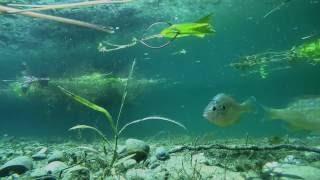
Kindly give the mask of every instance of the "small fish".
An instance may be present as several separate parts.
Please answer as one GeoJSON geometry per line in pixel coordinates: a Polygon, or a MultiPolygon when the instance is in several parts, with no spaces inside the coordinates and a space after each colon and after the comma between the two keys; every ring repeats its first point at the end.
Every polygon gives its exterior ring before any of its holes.
{"type": "Polygon", "coordinates": [[[288,123],[292,130],[298,130],[313,131],[320,132],[320,96],[316,96],[318,97],[307,97],[298,99],[286,106],[288,107],[278,109],[266,107],[263,107],[270,119],[271,120],[282,120],[288,123]]]}
{"type": "Polygon", "coordinates": [[[238,122],[239,122],[241,116],[245,113],[252,111],[253,108],[251,98],[246,101],[242,103],[238,103],[236,100],[229,96],[225,94],[221,93],[219,93],[212,99],[205,109],[203,113],[203,117],[207,119],[210,122],[221,127],[226,127],[234,124],[238,122]]]}

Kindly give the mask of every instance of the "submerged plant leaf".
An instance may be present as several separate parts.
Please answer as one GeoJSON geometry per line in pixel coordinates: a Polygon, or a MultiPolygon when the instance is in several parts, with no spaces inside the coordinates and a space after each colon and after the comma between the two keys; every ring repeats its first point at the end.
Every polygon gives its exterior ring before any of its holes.
{"type": "Polygon", "coordinates": [[[108,111],[104,108],[93,103],[87,100],[86,99],[74,94],[60,86],[57,87],[64,93],[78,102],[96,111],[103,113],[106,117],[114,132],[116,132],[116,131],[112,117],[108,111]]]}
{"type": "Polygon", "coordinates": [[[160,120],[175,124],[176,125],[177,125],[185,130],[187,130],[187,128],[182,124],[174,120],[168,118],[157,116],[148,116],[150,117],[146,117],[142,119],[135,120],[124,125],[119,132],[119,136],[128,126],[135,124],[146,121],[151,120],[160,120]]]}
{"type": "Polygon", "coordinates": [[[203,38],[206,35],[210,34],[215,33],[215,31],[210,21],[211,21],[212,17],[212,14],[210,14],[203,17],[197,21],[189,23],[174,24],[167,28],[163,30],[162,30],[160,34],[164,37],[172,39],[181,37],[194,36],[203,38]]]}
{"type": "Polygon", "coordinates": [[[103,140],[109,144],[110,146],[110,143],[108,139],[104,135],[101,131],[94,127],[86,125],[76,125],[69,129],[69,131],[73,130],[88,129],[92,130],[99,134],[103,140]]]}

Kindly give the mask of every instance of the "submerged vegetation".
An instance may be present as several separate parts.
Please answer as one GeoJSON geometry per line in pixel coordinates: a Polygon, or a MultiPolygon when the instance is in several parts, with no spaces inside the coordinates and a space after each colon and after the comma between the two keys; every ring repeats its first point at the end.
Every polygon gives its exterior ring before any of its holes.
{"type": "MultiPolygon", "coordinates": [[[[123,108],[124,107],[127,94],[128,86],[129,81],[131,80],[135,64],[135,60],[134,59],[132,66],[132,67],[127,80],[125,84],[121,104],[118,115],[116,121],[114,121],[114,120],[110,113],[106,109],[95,104],[79,96],[72,93],[60,86],[57,87],[62,91],[62,92],[81,104],[82,104],[91,109],[99,112],[103,114],[111,128],[113,136],[113,140],[114,142],[112,159],[111,160],[108,167],[106,167],[106,175],[110,175],[111,171],[111,169],[118,158],[118,143],[119,135],[128,127],[133,124],[134,124],[150,120],[160,120],[171,123],[175,124],[184,129],[186,129],[186,127],[180,123],[170,119],[162,117],[156,116],[152,116],[145,118],[133,121],[126,124],[120,129],[119,128],[119,122],[123,108]]],[[[82,129],[89,129],[95,131],[108,145],[112,145],[111,144],[108,139],[104,136],[102,132],[96,128],[86,125],[78,125],[71,128],[69,129],[71,130],[82,129]]]]}
{"type": "Polygon", "coordinates": [[[212,34],[216,32],[212,24],[212,14],[210,14],[205,16],[194,22],[188,23],[172,24],[168,22],[157,22],[150,25],[146,30],[147,31],[160,24],[165,24],[170,26],[162,29],[159,34],[156,34],[141,38],[141,39],[135,38],[137,37],[132,38],[132,42],[128,44],[124,44],[122,45],[111,43],[108,41],[99,43],[98,48],[99,52],[109,52],[127,48],[134,46],[139,42],[145,46],[149,48],[153,48],[155,49],[162,48],[170,44],[170,43],[178,38],[194,36],[195,37],[202,38],[208,35],[212,34]],[[164,39],[168,39],[168,41],[158,46],[154,46],[149,44],[150,41],[154,39],[164,39]]]}
{"type": "Polygon", "coordinates": [[[291,68],[292,63],[298,62],[302,62],[314,65],[320,64],[320,39],[316,39],[310,42],[306,42],[300,45],[292,47],[290,50],[280,51],[279,52],[275,51],[269,51],[252,55],[241,57],[239,60],[239,62],[231,63],[230,66],[242,72],[246,75],[251,74],[255,74],[255,73],[259,74],[262,79],[267,78],[271,71],[283,70],[286,69],[291,68]]]}
{"type": "MultiPolygon", "coordinates": [[[[94,73],[88,74],[76,77],[54,78],[50,79],[48,86],[44,87],[37,83],[33,83],[29,86],[27,91],[24,91],[23,86],[24,81],[21,77],[15,81],[8,82],[7,87],[8,91],[0,92],[0,94],[5,95],[17,99],[22,99],[32,101],[41,99],[44,101],[51,101],[58,102],[62,100],[63,98],[60,93],[56,90],[55,86],[59,85],[72,91],[82,96],[87,96],[91,98],[91,100],[98,100],[120,98],[123,92],[123,88],[128,80],[127,78],[116,77],[110,73],[104,74],[96,72],[94,73]]],[[[164,79],[131,79],[130,87],[131,91],[127,97],[127,101],[131,102],[137,98],[140,95],[151,90],[156,86],[166,82],[164,79]]]]}

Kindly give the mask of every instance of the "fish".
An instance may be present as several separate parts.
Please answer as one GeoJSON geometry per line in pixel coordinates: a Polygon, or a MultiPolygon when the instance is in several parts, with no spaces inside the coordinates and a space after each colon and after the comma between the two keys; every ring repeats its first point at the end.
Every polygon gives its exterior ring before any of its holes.
{"type": "Polygon", "coordinates": [[[284,121],[288,124],[290,129],[294,130],[301,131],[320,132],[320,96],[310,96],[306,97],[303,97],[295,100],[288,104],[286,107],[282,108],[272,108],[264,106],[263,108],[267,114],[268,119],[271,120],[280,120],[284,121]]]}
{"type": "Polygon", "coordinates": [[[175,24],[172,25],[167,28],[163,29],[160,33],[161,36],[171,39],[179,38],[182,37],[193,36],[202,38],[209,34],[215,33],[215,31],[211,23],[212,17],[213,14],[208,14],[210,15],[207,15],[194,22],[187,23],[175,24]]]}
{"type": "Polygon", "coordinates": [[[253,97],[241,103],[238,102],[232,97],[223,93],[220,93],[213,97],[213,98],[205,108],[203,113],[203,117],[209,121],[209,122],[221,127],[225,127],[233,125],[239,122],[243,114],[250,112],[253,110],[253,104],[252,100],[254,99],[253,97]]]}

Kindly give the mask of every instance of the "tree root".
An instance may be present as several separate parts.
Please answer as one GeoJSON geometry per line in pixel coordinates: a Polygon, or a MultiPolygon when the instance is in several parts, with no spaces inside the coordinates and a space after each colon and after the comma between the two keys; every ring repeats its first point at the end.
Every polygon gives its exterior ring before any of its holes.
{"type": "Polygon", "coordinates": [[[172,153],[176,153],[184,151],[198,151],[214,149],[224,150],[239,151],[249,151],[247,150],[254,151],[264,151],[283,150],[281,149],[298,151],[311,152],[320,153],[320,148],[304,146],[300,145],[283,144],[271,146],[262,146],[252,145],[248,146],[240,145],[230,145],[216,144],[213,144],[209,145],[189,146],[179,146],[174,148],[169,151],[170,155],[172,153]]]}

